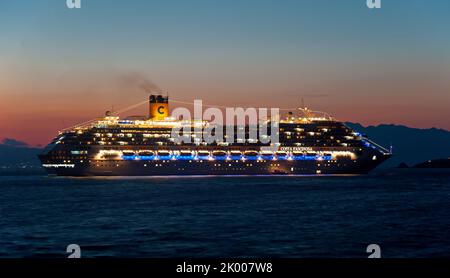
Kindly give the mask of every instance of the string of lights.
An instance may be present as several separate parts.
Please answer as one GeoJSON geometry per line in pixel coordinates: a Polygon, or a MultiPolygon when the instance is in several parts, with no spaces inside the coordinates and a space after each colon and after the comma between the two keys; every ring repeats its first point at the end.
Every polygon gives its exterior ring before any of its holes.
{"type": "MultiPolygon", "coordinates": [[[[126,107],[120,109],[116,111],[111,111],[111,115],[113,115],[117,116],[132,109],[139,107],[148,103],[148,99],[146,99],[139,102],[126,107]]],[[[67,130],[75,128],[82,127],[96,121],[98,119],[96,118],[89,120],[69,127],[62,130],[67,130]]],[[[187,105],[193,106],[196,104],[193,102],[186,101],[175,99],[171,99],[170,101],[174,103],[184,104],[187,105]]],[[[202,103],[202,106],[207,107],[220,108],[224,109],[229,108],[229,106],[212,104],[206,104],[202,103]]],[[[300,110],[304,111],[308,109],[305,108],[301,108],[297,107],[298,108],[277,108],[281,111],[293,111],[300,110]]],[[[326,115],[326,116],[331,118],[331,116],[321,111],[319,111],[307,110],[311,113],[316,113],[326,115]]]]}

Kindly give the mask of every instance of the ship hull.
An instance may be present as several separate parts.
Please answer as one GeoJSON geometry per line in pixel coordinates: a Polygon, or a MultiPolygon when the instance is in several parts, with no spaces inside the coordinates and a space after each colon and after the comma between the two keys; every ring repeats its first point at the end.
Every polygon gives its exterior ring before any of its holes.
{"type": "Polygon", "coordinates": [[[81,163],[69,168],[65,167],[60,167],[46,168],[49,174],[61,176],[178,176],[201,175],[321,175],[344,174],[366,174],[389,157],[381,157],[374,161],[368,156],[355,160],[327,161],[305,160],[298,161],[294,160],[267,160],[263,161],[251,160],[187,160],[183,161],[175,160],[155,160],[151,161],[139,160],[107,160],[88,163],[81,163]]]}

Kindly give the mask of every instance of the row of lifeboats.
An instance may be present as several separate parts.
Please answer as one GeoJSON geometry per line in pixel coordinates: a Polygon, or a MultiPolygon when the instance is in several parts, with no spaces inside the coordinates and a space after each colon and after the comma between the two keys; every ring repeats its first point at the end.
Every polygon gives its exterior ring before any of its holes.
{"type": "Polygon", "coordinates": [[[275,152],[267,151],[261,151],[251,150],[242,152],[237,150],[229,151],[220,150],[212,151],[201,150],[197,151],[177,151],[160,150],[156,151],[122,151],[122,157],[133,157],[137,156],[144,157],[152,157],[156,156],[163,157],[173,156],[186,157],[239,157],[243,156],[250,157],[271,157],[275,156],[282,157],[292,156],[295,157],[300,156],[305,157],[328,156],[332,156],[332,154],[324,153],[320,154],[313,152],[291,152],[279,151],[275,152]]]}

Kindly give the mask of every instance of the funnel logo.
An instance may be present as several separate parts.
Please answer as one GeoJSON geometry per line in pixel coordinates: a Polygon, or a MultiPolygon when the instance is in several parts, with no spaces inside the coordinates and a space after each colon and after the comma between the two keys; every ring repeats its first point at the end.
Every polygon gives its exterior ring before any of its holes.
{"type": "Polygon", "coordinates": [[[163,115],[165,113],[164,110],[164,106],[159,106],[157,110],[159,114],[163,115]]]}
{"type": "Polygon", "coordinates": [[[81,0],[67,0],[66,3],[67,7],[70,9],[72,9],[77,8],[77,9],[81,8],[81,0]]]}
{"type": "Polygon", "coordinates": [[[369,9],[375,9],[373,8],[380,9],[381,7],[381,0],[367,0],[366,4],[369,9]]]}

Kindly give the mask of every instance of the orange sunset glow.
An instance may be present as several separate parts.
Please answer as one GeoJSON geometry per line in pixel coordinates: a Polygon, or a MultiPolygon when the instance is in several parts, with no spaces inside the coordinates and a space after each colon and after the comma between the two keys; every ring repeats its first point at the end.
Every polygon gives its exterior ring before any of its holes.
{"type": "MultiPolygon", "coordinates": [[[[75,12],[56,6],[38,6],[25,10],[19,5],[9,5],[5,11],[23,16],[1,15],[0,62],[0,139],[11,138],[33,145],[45,145],[62,129],[103,115],[106,110],[118,110],[146,99],[151,92],[140,85],[141,80],[155,83],[154,94],[160,88],[163,94],[169,93],[171,99],[191,102],[199,98],[206,104],[236,107],[268,107],[291,108],[299,106],[303,97],[308,107],[329,113],[339,120],[355,122],[365,125],[396,124],[420,128],[440,128],[450,130],[450,78],[450,43],[442,37],[448,31],[441,25],[426,21],[426,11],[414,10],[414,19],[395,21],[395,14],[381,11],[376,15],[370,14],[367,8],[347,4],[328,10],[315,4],[302,5],[290,3],[273,11],[262,9],[255,13],[244,4],[234,11],[206,5],[182,14],[182,7],[173,7],[172,14],[179,16],[177,21],[158,14],[144,14],[145,7],[120,4],[105,8],[92,2],[89,8],[75,12]],[[316,18],[309,15],[312,10],[321,10],[327,14],[323,24],[333,24],[335,28],[316,28],[316,18]],[[118,12],[128,20],[122,23],[116,21],[114,15],[118,12]],[[72,27],[68,30],[57,24],[63,20],[72,27]],[[413,33],[404,32],[405,28],[417,30],[413,33]],[[268,20],[272,14],[280,20],[268,20]],[[365,28],[355,26],[355,22],[361,23],[365,28]],[[413,29],[419,22],[421,27],[413,29]]],[[[121,115],[147,114],[145,105],[121,115]]],[[[436,13],[435,18],[449,21],[445,14],[436,13]]],[[[171,108],[181,104],[171,102],[171,108]]],[[[170,9],[163,5],[160,9],[170,9]]]]}

